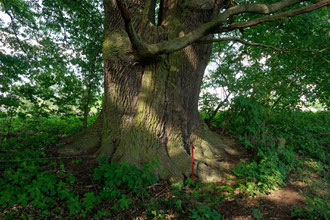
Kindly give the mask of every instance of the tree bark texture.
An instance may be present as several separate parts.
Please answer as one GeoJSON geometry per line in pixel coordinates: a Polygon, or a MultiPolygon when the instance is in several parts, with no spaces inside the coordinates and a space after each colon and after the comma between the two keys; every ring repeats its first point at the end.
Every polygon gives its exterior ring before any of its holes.
{"type": "MultiPolygon", "coordinates": [[[[236,6],[231,5],[232,1],[228,0],[161,0],[157,20],[155,10],[155,0],[104,0],[105,21],[104,25],[103,54],[105,76],[103,109],[96,122],[81,133],[71,138],[70,144],[63,148],[64,152],[75,154],[93,153],[97,156],[109,155],[112,161],[125,161],[140,167],[144,163],[150,162],[157,158],[161,165],[155,170],[155,174],[162,178],[172,181],[183,180],[191,174],[190,162],[191,158],[190,147],[195,145],[195,168],[197,176],[203,181],[210,181],[219,180],[228,169],[226,163],[219,161],[217,156],[226,157],[226,152],[236,153],[224,145],[219,136],[211,132],[201,118],[198,112],[198,99],[202,78],[212,49],[210,44],[194,44],[198,42],[213,43],[211,33],[218,33],[227,32],[240,28],[252,27],[261,23],[283,19],[318,9],[330,5],[329,0],[318,1],[314,4],[300,8],[277,13],[286,8],[299,3],[299,0],[284,0],[269,4],[240,4],[236,6]],[[266,15],[252,20],[227,24],[229,18],[244,13],[253,13],[266,15]]],[[[264,45],[250,43],[250,45],[268,47],[264,45]]],[[[225,39],[247,43],[238,39],[225,39]]]]}
{"type": "MultiPolygon", "coordinates": [[[[193,44],[177,52],[148,58],[142,60],[136,55],[125,30],[125,25],[117,6],[115,0],[104,0],[105,14],[103,50],[105,77],[104,82],[104,98],[103,109],[97,121],[83,132],[75,136],[72,143],[67,146],[64,150],[71,153],[84,153],[93,152],[98,156],[109,155],[112,161],[125,161],[140,167],[143,163],[150,162],[157,158],[161,165],[155,170],[155,174],[162,178],[172,181],[181,181],[191,175],[191,145],[195,145],[195,163],[196,175],[203,181],[213,181],[222,177],[224,167],[217,160],[216,155],[225,155],[224,146],[219,136],[211,132],[202,120],[198,110],[198,100],[203,74],[208,63],[212,47],[210,44],[193,44]]],[[[145,9],[143,0],[127,0],[126,5],[131,15],[135,30],[141,31],[140,36],[149,43],[156,43],[178,37],[190,32],[201,24],[209,21],[216,16],[217,12],[216,2],[211,0],[205,1],[193,0],[189,1],[169,0],[161,1],[157,27],[153,22],[148,22],[140,29],[142,14],[145,9]]],[[[203,39],[211,39],[212,36],[207,36],[203,39]]]]}

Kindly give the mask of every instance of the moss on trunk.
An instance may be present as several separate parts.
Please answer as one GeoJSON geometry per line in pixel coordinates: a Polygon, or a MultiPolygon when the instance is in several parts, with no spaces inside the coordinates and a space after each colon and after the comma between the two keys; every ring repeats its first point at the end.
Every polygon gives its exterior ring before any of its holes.
{"type": "MultiPolygon", "coordinates": [[[[76,141],[66,147],[66,152],[76,153],[89,152],[93,151],[96,156],[109,155],[113,161],[125,161],[139,167],[157,158],[161,166],[155,170],[155,174],[162,178],[172,181],[182,181],[191,174],[191,144],[195,145],[195,162],[196,175],[203,181],[219,180],[222,176],[223,167],[216,161],[216,155],[224,154],[224,146],[219,136],[210,131],[200,117],[198,110],[198,98],[203,75],[212,49],[211,45],[191,45],[178,52],[147,59],[142,61],[137,59],[131,46],[118,10],[112,1],[104,1],[106,18],[103,48],[105,75],[104,105],[101,115],[95,124],[75,137],[76,141]]],[[[144,39],[152,43],[176,37],[190,31],[200,24],[211,19],[214,13],[212,9],[201,10],[187,7],[178,3],[172,3],[177,4],[174,8],[170,5],[162,5],[162,26],[147,25],[143,34],[144,39]]],[[[137,28],[140,20],[136,19],[143,10],[143,4],[133,0],[126,3],[136,10],[133,19],[137,28]]]]}

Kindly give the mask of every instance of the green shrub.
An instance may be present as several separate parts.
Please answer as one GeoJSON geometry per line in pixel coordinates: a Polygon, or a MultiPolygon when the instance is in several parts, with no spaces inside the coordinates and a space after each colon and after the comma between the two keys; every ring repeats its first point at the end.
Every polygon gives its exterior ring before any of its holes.
{"type": "Polygon", "coordinates": [[[307,199],[306,202],[307,207],[303,208],[296,208],[291,214],[292,217],[296,217],[306,219],[329,219],[330,215],[330,202],[328,198],[324,197],[316,196],[312,198],[306,196],[307,199]]]}
{"type": "Polygon", "coordinates": [[[31,206],[38,210],[41,215],[49,215],[51,210],[57,211],[56,207],[61,203],[66,201],[70,198],[74,196],[69,185],[60,180],[57,175],[54,174],[49,171],[44,171],[45,167],[45,163],[38,163],[33,161],[28,163],[26,162],[21,163],[17,169],[7,169],[0,181],[0,188],[2,189],[0,192],[0,206],[2,210],[8,207],[12,207],[15,205],[20,205],[23,207],[31,206]]]}
{"type": "MultiPolygon", "coordinates": [[[[80,193],[74,188],[76,181],[75,177],[65,170],[63,163],[58,163],[49,159],[46,153],[47,147],[51,145],[57,145],[60,137],[76,132],[78,128],[81,128],[81,122],[79,118],[70,117],[66,119],[52,118],[38,118],[39,123],[37,126],[33,126],[34,120],[27,117],[24,121],[20,121],[13,118],[17,127],[13,127],[11,132],[16,132],[8,135],[6,130],[1,130],[0,139],[1,148],[0,155],[0,214],[0,218],[10,219],[19,217],[24,218],[29,218],[35,215],[39,216],[61,218],[62,214],[78,218],[84,218],[93,216],[99,218],[111,216],[111,211],[107,208],[98,207],[102,203],[110,204],[111,210],[117,212],[128,208],[132,206],[134,200],[141,199],[148,196],[147,187],[155,182],[156,180],[152,173],[156,162],[144,165],[142,170],[138,170],[133,166],[108,162],[106,158],[101,159],[99,165],[94,171],[94,180],[98,187],[98,190],[80,193]],[[35,213],[30,216],[20,213],[22,209],[35,213]]],[[[82,163],[81,157],[71,161],[75,164],[82,163]]]]}
{"type": "Polygon", "coordinates": [[[119,164],[114,162],[109,162],[107,158],[101,158],[99,161],[99,166],[94,171],[94,179],[100,184],[99,188],[104,191],[103,197],[111,199],[120,197],[120,191],[122,190],[131,191],[135,194],[139,196],[144,196],[148,195],[147,191],[144,188],[156,182],[157,179],[154,177],[152,173],[155,163],[151,164],[145,164],[141,170],[137,169],[133,166],[123,162],[124,163],[119,164]]]}
{"type": "Polygon", "coordinates": [[[287,140],[287,144],[293,147],[294,151],[302,155],[311,157],[325,162],[329,161],[329,152],[328,147],[330,144],[330,134],[328,129],[330,125],[330,112],[288,112],[286,113],[273,113],[270,118],[268,122],[269,126],[274,134],[287,140]]]}
{"type": "Polygon", "coordinates": [[[225,218],[215,210],[214,210],[209,207],[205,205],[199,205],[194,209],[190,209],[190,214],[191,212],[190,219],[203,220],[225,220],[225,218]]]}

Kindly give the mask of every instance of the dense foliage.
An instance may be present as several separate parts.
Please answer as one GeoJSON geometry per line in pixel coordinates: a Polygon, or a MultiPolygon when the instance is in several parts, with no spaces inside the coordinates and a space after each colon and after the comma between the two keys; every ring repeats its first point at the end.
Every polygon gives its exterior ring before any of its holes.
{"type": "MultiPolygon", "coordinates": [[[[102,82],[103,70],[101,46],[103,27],[103,9],[100,1],[93,0],[73,1],[49,1],[3,0],[0,4],[1,9],[0,30],[0,219],[67,218],[110,218],[143,216],[153,218],[226,219],[222,205],[285,187],[292,179],[305,183],[307,189],[303,191],[307,204],[292,210],[292,218],[328,219],[330,202],[328,186],[330,181],[329,170],[330,123],[329,104],[330,91],[329,84],[329,13],[327,8],[284,20],[267,23],[242,30],[237,30],[218,37],[238,37],[244,41],[273,46],[277,48],[253,46],[233,41],[214,42],[210,63],[217,67],[205,75],[200,101],[200,113],[211,129],[225,136],[230,136],[246,148],[250,155],[232,169],[232,176],[227,176],[229,183],[200,183],[189,178],[183,183],[168,184],[156,179],[153,174],[158,165],[157,159],[151,164],[141,164],[140,170],[126,163],[117,164],[104,157],[98,160],[97,164],[93,164],[89,154],[72,157],[55,155],[51,150],[63,145],[63,138],[76,134],[95,121],[102,102],[102,82]],[[215,94],[213,90],[220,91],[220,96],[215,94]]],[[[257,219],[261,219],[263,215],[261,206],[252,206],[249,214],[257,219]]],[[[255,18],[253,14],[244,14],[245,18],[233,16],[229,22],[238,22],[242,19],[255,18]]],[[[232,1],[236,4],[256,1],[232,1]]]]}
{"type": "Polygon", "coordinates": [[[103,72],[101,50],[101,45],[103,30],[102,25],[103,15],[100,1],[85,1],[81,4],[73,1],[28,1],[16,0],[14,1],[1,1],[1,7],[0,34],[1,38],[0,51],[0,106],[2,113],[9,117],[30,115],[36,117],[52,115],[60,115],[79,114],[85,116],[84,122],[86,127],[87,116],[92,106],[99,104],[98,100],[100,95],[103,72]]]}
{"type": "MultiPolygon", "coordinates": [[[[163,218],[167,216],[188,216],[192,219],[226,219],[215,210],[223,211],[218,208],[228,200],[239,199],[284,186],[292,173],[299,173],[298,180],[307,182],[311,188],[326,190],[329,179],[329,154],[327,150],[329,143],[326,124],[329,124],[329,114],[325,112],[316,113],[306,112],[292,112],[294,113],[272,115],[269,123],[267,136],[271,138],[270,132],[286,138],[287,142],[284,148],[277,148],[269,138],[267,144],[253,136],[241,136],[243,144],[253,152],[254,157],[248,158],[232,170],[237,177],[234,184],[200,184],[188,178],[185,184],[179,183],[171,185],[169,195],[157,199],[157,195],[167,187],[163,188],[162,183],[156,183],[153,174],[153,169],[157,169],[157,162],[145,166],[140,170],[126,164],[119,164],[111,162],[102,157],[97,166],[88,170],[81,174],[73,171],[75,166],[86,167],[86,155],[70,157],[52,155],[50,149],[60,144],[59,138],[71,135],[82,129],[81,119],[75,117],[40,119],[37,123],[29,117],[25,120],[16,118],[12,120],[11,132],[4,119],[1,119],[0,135],[1,139],[0,164],[1,174],[0,185],[2,190],[0,192],[1,218],[5,219],[42,217],[62,218],[73,217],[77,218],[90,217],[101,218],[121,215],[129,210],[135,209],[151,218],[163,218]],[[318,179],[311,179],[310,175],[318,176],[318,179]]],[[[326,219],[329,214],[328,208],[329,204],[328,194],[317,195],[307,191],[306,195],[308,207],[304,208],[297,208],[291,215],[307,218],[326,219]]],[[[246,126],[236,123],[227,127],[232,132],[240,132],[246,126]]],[[[262,216],[259,206],[251,208],[253,216],[262,216]]]]}
{"type": "MultiPolygon", "coordinates": [[[[203,92],[200,99],[200,109],[203,117],[209,126],[220,133],[238,135],[240,142],[254,155],[234,168],[233,172],[243,181],[247,191],[252,194],[265,193],[273,189],[284,187],[292,174],[307,168],[305,159],[316,162],[324,185],[329,179],[329,133],[328,128],[330,124],[329,105],[330,90],[328,85],[329,71],[327,58],[329,45],[328,37],[325,33],[329,28],[328,11],[322,9],[316,12],[283,21],[269,23],[231,33],[227,37],[235,36],[248,42],[253,42],[276,47],[279,51],[270,48],[254,47],[237,42],[233,43],[229,42],[215,43],[213,56],[211,62],[214,62],[217,69],[210,72],[204,79],[203,92]],[[317,52],[294,50],[280,51],[285,48],[302,48],[320,50],[317,52]]],[[[310,209],[300,210],[294,213],[295,216],[310,218],[327,218],[329,214],[325,207],[329,207],[329,195],[324,195],[312,201],[311,197],[307,196],[310,209]]],[[[307,172],[316,172],[312,169],[307,172]]]]}

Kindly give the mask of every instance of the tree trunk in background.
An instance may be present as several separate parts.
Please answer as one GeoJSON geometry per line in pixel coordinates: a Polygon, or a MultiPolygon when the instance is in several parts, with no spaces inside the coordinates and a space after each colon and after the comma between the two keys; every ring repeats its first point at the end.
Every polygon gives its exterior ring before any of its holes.
{"type": "Polygon", "coordinates": [[[101,51],[101,50],[100,46],[99,48],[95,48],[93,59],[90,62],[90,68],[88,72],[87,83],[87,94],[85,98],[85,103],[83,103],[83,113],[84,117],[83,122],[83,129],[86,129],[87,127],[88,117],[90,108],[90,104],[92,97],[92,89],[96,86],[92,84],[95,83],[93,80],[95,77],[95,68],[97,60],[97,58],[101,51]]]}
{"type": "MultiPolygon", "coordinates": [[[[142,60],[137,60],[124,27],[124,23],[114,1],[110,0],[105,0],[105,27],[103,47],[104,68],[105,72],[104,93],[104,103],[102,112],[96,122],[82,133],[76,135],[73,142],[64,149],[66,152],[77,153],[93,152],[99,156],[104,155],[110,155],[112,161],[125,161],[140,167],[143,163],[150,162],[158,158],[160,165],[155,172],[159,177],[174,181],[182,180],[191,175],[191,157],[190,150],[191,144],[195,145],[195,164],[196,174],[202,181],[211,181],[222,177],[221,168],[217,162],[215,155],[224,154],[224,146],[220,138],[209,130],[198,112],[198,99],[203,75],[210,56],[212,46],[207,44],[193,44],[178,52],[142,60]]],[[[210,20],[216,15],[217,11],[212,0],[203,1],[199,0],[183,1],[165,0],[161,2],[158,26],[147,24],[140,35],[150,43],[154,43],[184,35],[201,24],[210,20]]],[[[127,6],[131,13],[136,30],[139,30],[144,4],[142,0],[127,0],[127,6]]]]}
{"type": "Polygon", "coordinates": [[[92,91],[91,85],[89,85],[87,93],[86,101],[84,105],[84,111],[83,116],[84,114],[83,123],[83,128],[86,129],[87,127],[88,118],[89,110],[89,105],[91,97],[91,89],[92,91]]]}

